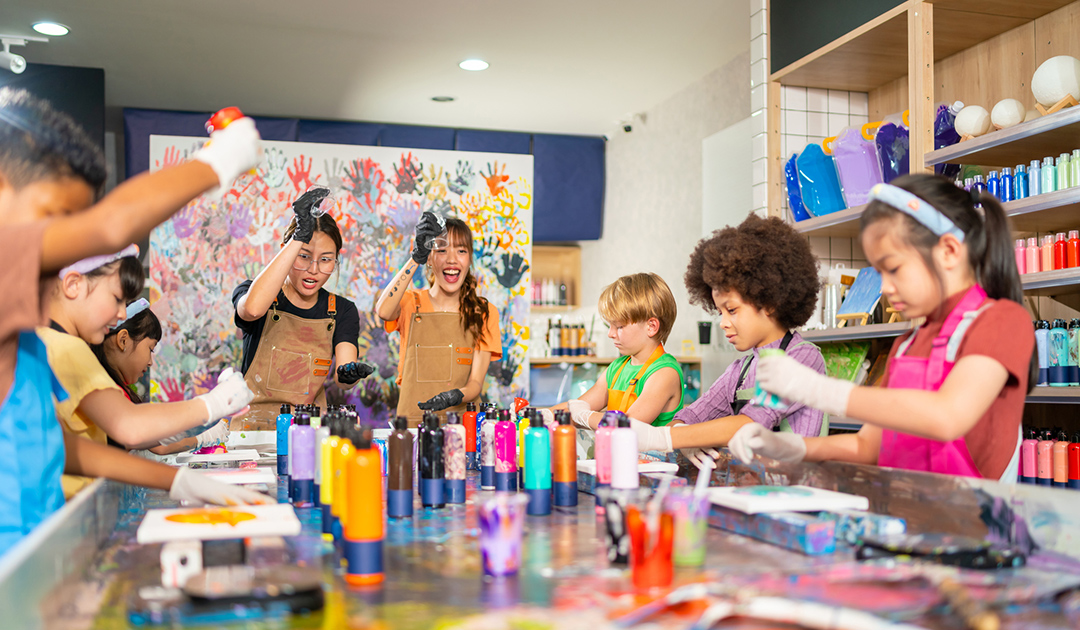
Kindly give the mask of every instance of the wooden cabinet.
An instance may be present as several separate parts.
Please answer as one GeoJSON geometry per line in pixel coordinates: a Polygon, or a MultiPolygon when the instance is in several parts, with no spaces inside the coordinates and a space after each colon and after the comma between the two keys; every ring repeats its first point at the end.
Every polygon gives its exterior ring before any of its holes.
{"type": "Polygon", "coordinates": [[[532,278],[533,283],[551,279],[557,283],[565,283],[567,287],[567,304],[563,306],[532,306],[533,312],[562,312],[580,307],[581,265],[581,251],[579,247],[570,246],[533,245],[532,278]]]}

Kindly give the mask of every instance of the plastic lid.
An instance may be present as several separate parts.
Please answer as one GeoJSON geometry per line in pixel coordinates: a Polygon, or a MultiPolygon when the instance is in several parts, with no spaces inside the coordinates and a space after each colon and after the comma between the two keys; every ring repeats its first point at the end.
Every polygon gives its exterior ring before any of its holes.
{"type": "Polygon", "coordinates": [[[1073,318],[1070,322],[1069,327],[1072,328],[1080,328],[1080,318],[1073,318]]]}
{"type": "Polygon", "coordinates": [[[1060,154],[1059,159],[1060,160],[1064,160],[1068,161],[1070,155],[1068,152],[1064,152],[1060,154]]]}
{"type": "Polygon", "coordinates": [[[618,428],[630,428],[630,419],[624,414],[618,418],[617,423],[618,428]]]}
{"type": "Polygon", "coordinates": [[[1024,172],[1026,172],[1026,166],[1023,164],[1017,164],[1015,168],[1017,173],[1024,172]]]}
{"type": "Polygon", "coordinates": [[[974,175],[973,179],[975,183],[982,183],[983,181],[983,177],[981,174],[978,174],[974,175]]]}
{"type": "Polygon", "coordinates": [[[543,419],[539,414],[533,414],[529,420],[529,426],[532,428],[544,428],[545,426],[543,419]]]}
{"type": "Polygon", "coordinates": [[[294,424],[302,426],[310,426],[310,416],[305,412],[300,412],[294,419],[294,424]]]}
{"type": "Polygon", "coordinates": [[[1048,321],[1044,320],[1037,320],[1035,323],[1035,327],[1037,330],[1042,329],[1049,329],[1050,325],[1048,321]]]}
{"type": "Polygon", "coordinates": [[[1043,159],[1043,163],[1045,167],[1045,165],[1050,165],[1050,166],[1054,165],[1054,158],[1049,156],[1043,159]]]}
{"type": "Polygon", "coordinates": [[[321,417],[321,410],[320,406],[316,405],[312,405],[312,411],[311,415],[315,417],[321,417]]]}
{"type": "Polygon", "coordinates": [[[1039,160],[1035,159],[1036,160],[1031,160],[1030,165],[1033,168],[1038,168],[1040,164],[1039,160]]]}
{"type": "Polygon", "coordinates": [[[505,421],[509,422],[512,421],[512,415],[510,409],[501,409],[496,411],[496,416],[499,421],[505,421]]]}
{"type": "Polygon", "coordinates": [[[439,421],[438,416],[435,412],[429,411],[425,411],[423,415],[423,420],[424,424],[430,427],[439,425],[439,421]]]}
{"type": "Polygon", "coordinates": [[[1016,239],[1015,242],[1015,246],[1016,248],[1020,248],[1024,247],[1024,239],[1016,239]]]}
{"type": "Polygon", "coordinates": [[[447,424],[455,424],[460,425],[462,422],[460,414],[456,412],[449,412],[446,414],[447,424]]]}
{"type": "Polygon", "coordinates": [[[1002,175],[1012,175],[1012,168],[1008,167],[1003,167],[1001,171],[1002,175]]]}
{"type": "Polygon", "coordinates": [[[289,403],[283,403],[281,406],[280,410],[280,414],[291,414],[291,408],[289,403]]]}
{"type": "Polygon", "coordinates": [[[991,170],[989,174],[989,178],[998,178],[1000,173],[996,170],[991,170]]]}
{"type": "Polygon", "coordinates": [[[408,430],[408,418],[405,416],[397,416],[393,422],[393,428],[396,430],[408,430]]]}
{"type": "Polygon", "coordinates": [[[1053,323],[1052,327],[1055,328],[1060,328],[1064,329],[1066,326],[1066,321],[1063,319],[1058,318],[1060,319],[1057,319],[1053,320],[1053,323]]]}
{"type": "Polygon", "coordinates": [[[371,448],[372,442],[372,432],[370,428],[364,427],[350,427],[346,435],[356,449],[366,450],[371,448]]]}
{"type": "Polygon", "coordinates": [[[1055,242],[1058,241],[1063,241],[1067,239],[1066,233],[1064,232],[1059,232],[1055,234],[1055,242]]]}
{"type": "Polygon", "coordinates": [[[1053,236],[1051,235],[1045,235],[1042,240],[1042,243],[1045,245],[1049,244],[1053,244],[1053,236]]]}
{"type": "Polygon", "coordinates": [[[477,408],[475,403],[474,402],[470,402],[466,404],[466,411],[469,412],[473,412],[477,411],[477,408]]]}
{"type": "Polygon", "coordinates": [[[1030,247],[1036,247],[1038,243],[1037,238],[1035,237],[1029,237],[1027,240],[1027,246],[1030,247]]]}
{"type": "Polygon", "coordinates": [[[618,425],[619,417],[625,417],[625,413],[618,411],[606,411],[603,417],[608,420],[607,426],[611,426],[613,427],[618,425]]]}
{"type": "Polygon", "coordinates": [[[1068,237],[1070,240],[1075,239],[1080,239],[1080,230],[1070,230],[1068,233],[1068,237]]]}

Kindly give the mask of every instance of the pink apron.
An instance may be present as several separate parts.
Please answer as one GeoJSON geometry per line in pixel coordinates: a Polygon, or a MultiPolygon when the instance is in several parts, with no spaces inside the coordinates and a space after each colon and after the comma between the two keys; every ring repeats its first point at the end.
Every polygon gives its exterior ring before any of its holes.
{"type": "MultiPolygon", "coordinates": [[[[889,375],[887,387],[937,391],[945,380],[955,363],[956,352],[966,330],[981,311],[987,295],[980,286],[974,285],[948,315],[933,343],[929,358],[910,357],[903,355],[915,337],[917,330],[899,346],[888,367],[889,375]]],[[[963,437],[947,442],[922,438],[886,429],[883,430],[878,465],[902,469],[981,478],[982,477],[969,452],[963,437]]]]}

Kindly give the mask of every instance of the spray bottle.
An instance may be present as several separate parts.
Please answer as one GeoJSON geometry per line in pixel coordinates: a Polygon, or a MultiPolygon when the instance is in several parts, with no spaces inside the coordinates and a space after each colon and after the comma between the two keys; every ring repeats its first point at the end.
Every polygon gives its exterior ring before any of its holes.
{"type": "Polygon", "coordinates": [[[411,517],[413,513],[413,437],[408,428],[408,419],[404,416],[398,416],[394,422],[394,429],[388,439],[388,480],[387,513],[389,517],[411,517]]]}
{"type": "Polygon", "coordinates": [[[343,553],[347,566],[344,580],[355,587],[381,583],[384,579],[382,544],[384,536],[382,512],[382,466],[380,452],[371,446],[370,430],[362,431],[352,428],[351,432],[356,453],[344,462],[345,468],[344,484],[347,492],[347,517],[345,521],[343,553]]]}
{"type": "Polygon", "coordinates": [[[509,409],[499,410],[499,418],[494,427],[494,447],[495,463],[494,470],[494,486],[497,491],[517,491],[517,429],[511,418],[511,413],[509,409]]]}
{"type": "Polygon", "coordinates": [[[288,433],[289,429],[292,425],[293,417],[289,403],[282,403],[280,413],[277,417],[276,422],[277,470],[278,475],[288,475],[288,456],[289,452],[288,447],[289,442],[288,437],[288,433]]]}
{"type": "Polygon", "coordinates": [[[291,474],[293,492],[292,501],[296,507],[309,507],[313,506],[315,458],[315,432],[310,423],[310,416],[304,412],[295,418],[294,425],[289,429],[291,474]]]}
{"type": "Polygon", "coordinates": [[[444,461],[445,479],[444,486],[446,502],[453,504],[465,504],[466,486],[465,482],[466,460],[466,447],[467,441],[465,428],[462,424],[460,415],[455,412],[447,412],[447,425],[443,427],[444,437],[444,461]]]}
{"type": "Polygon", "coordinates": [[[527,511],[529,515],[543,516],[551,513],[552,476],[551,463],[552,459],[551,434],[540,415],[533,412],[529,420],[530,424],[524,435],[527,450],[529,457],[529,465],[524,480],[524,487],[529,497],[527,511]]]}
{"type": "Polygon", "coordinates": [[[554,415],[558,424],[554,432],[553,443],[553,472],[554,504],[559,507],[574,507],[578,504],[577,487],[577,473],[576,430],[572,425],[571,413],[567,410],[557,410],[554,415]]]}
{"type": "Polygon", "coordinates": [[[420,469],[422,492],[421,491],[422,506],[434,508],[445,508],[444,487],[445,474],[444,463],[444,431],[439,425],[438,415],[431,412],[425,412],[423,419],[425,430],[420,436],[420,469]]]}

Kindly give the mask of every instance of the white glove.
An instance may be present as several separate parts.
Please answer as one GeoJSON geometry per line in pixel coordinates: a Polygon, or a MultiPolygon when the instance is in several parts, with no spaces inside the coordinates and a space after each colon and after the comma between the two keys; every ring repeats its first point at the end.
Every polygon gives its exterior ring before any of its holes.
{"type": "Polygon", "coordinates": [[[209,392],[196,397],[204,402],[207,408],[208,418],[205,424],[209,424],[220,419],[231,416],[244,409],[253,399],[254,395],[248,387],[242,375],[229,367],[224,370],[219,376],[217,386],[209,392]]]}
{"type": "Polygon", "coordinates": [[[657,427],[647,423],[631,418],[630,419],[630,427],[637,436],[638,448],[639,452],[653,451],[666,452],[672,452],[671,428],[668,426],[657,427]]]}
{"type": "Polygon", "coordinates": [[[553,410],[546,408],[538,408],[537,411],[543,420],[545,425],[550,429],[554,430],[557,425],[553,410]]]}
{"type": "Polygon", "coordinates": [[[178,468],[170,489],[170,498],[177,501],[185,501],[202,504],[213,504],[226,506],[272,504],[277,503],[274,499],[264,494],[233,485],[226,484],[213,480],[198,472],[188,468],[178,468]]]}
{"type": "Polygon", "coordinates": [[[227,420],[220,420],[218,423],[208,430],[201,433],[196,436],[197,444],[197,448],[203,448],[220,444],[227,442],[229,438],[229,424],[227,420]]]}
{"type": "Polygon", "coordinates": [[[261,139],[254,122],[249,116],[232,121],[225,129],[213,132],[210,136],[210,142],[193,154],[193,159],[203,162],[210,166],[218,177],[220,185],[215,191],[228,187],[240,175],[254,168],[262,159],[261,139]]]}
{"type": "Polygon", "coordinates": [[[591,408],[587,402],[578,399],[574,399],[567,402],[572,419],[573,424],[578,427],[588,430],[594,430],[588,421],[593,412],[591,408]]]}
{"type": "Polygon", "coordinates": [[[719,457],[720,453],[714,448],[706,447],[704,448],[694,447],[679,449],[680,453],[689,460],[696,466],[700,468],[709,464],[719,457]]]}
{"type": "Polygon", "coordinates": [[[765,391],[778,395],[784,399],[804,404],[809,407],[820,410],[831,416],[845,416],[851,391],[856,387],[853,383],[829,377],[814,370],[787,356],[767,356],[759,358],[756,375],[757,380],[765,391]]]}
{"type": "Polygon", "coordinates": [[[773,459],[781,462],[794,463],[802,462],[806,454],[806,447],[804,439],[801,435],[785,432],[774,432],[755,422],[751,422],[739,428],[727,446],[735,456],[745,464],[751,463],[756,455],[773,459]]]}

